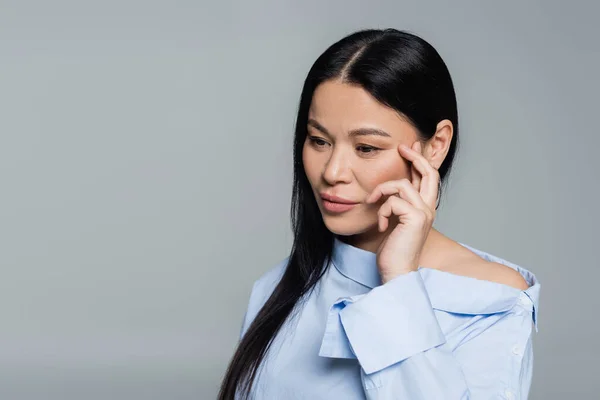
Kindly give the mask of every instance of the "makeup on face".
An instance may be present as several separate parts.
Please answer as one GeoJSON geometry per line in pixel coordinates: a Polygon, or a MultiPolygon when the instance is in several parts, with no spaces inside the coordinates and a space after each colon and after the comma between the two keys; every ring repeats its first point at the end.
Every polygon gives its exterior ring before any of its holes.
{"type": "Polygon", "coordinates": [[[354,208],[359,203],[337,196],[332,195],[325,193],[320,194],[323,206],[326,210],[332,213],[341,213],[346,212],[354,208]]]}

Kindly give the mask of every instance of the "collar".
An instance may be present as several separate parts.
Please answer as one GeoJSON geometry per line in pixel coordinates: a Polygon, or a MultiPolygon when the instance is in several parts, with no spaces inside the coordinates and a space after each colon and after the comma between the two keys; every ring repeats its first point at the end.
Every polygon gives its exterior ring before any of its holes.
{"type": "MultiPolygon", "coordinates": [[[[507,285],[454,274],[439,270],[419,266],[419,270],[434,309],[461,314],[489,314],[507,311],[519,303],[532,311],[534,324],[537,332],[537,320],[540,284],[533,273],[518,265],[486,252],[458,242],[463,246],[488,261],[502,264],[514,269],[522,275],[530,287],[524,291],[507,285]]],[[[376,254],[350,245],[335,237],[332,258],[332,262],[335,267],[343,276],[371,289],[382,284],[376,261],[376,254]]]]}

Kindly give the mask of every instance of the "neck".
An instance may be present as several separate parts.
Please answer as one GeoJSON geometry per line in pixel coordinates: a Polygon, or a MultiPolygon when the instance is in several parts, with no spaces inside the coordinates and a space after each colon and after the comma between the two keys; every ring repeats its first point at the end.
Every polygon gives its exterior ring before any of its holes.
{"type": "MultiPolygon", "coordinates": [[[[340,240],[350,245],[373,253],[377,253],[379,247],[383,241],[395,227],[390,227],[384,232],[379,232],[377,228],[353,235],[349,236],[339,236],[340,240]]],[[[432,248],[435,248],[434,243],[439,243],[443,236],[439,231],[432,227],[429,233],[423,248],[421,255],[430,254],[432,248]]]]}

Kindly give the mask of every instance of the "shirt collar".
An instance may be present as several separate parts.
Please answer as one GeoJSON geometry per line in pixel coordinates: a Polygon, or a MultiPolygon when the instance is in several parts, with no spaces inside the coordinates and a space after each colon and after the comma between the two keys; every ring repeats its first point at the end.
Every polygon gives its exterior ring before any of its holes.
{"type": "Polygon", "coordinates": [[[335,266],[341,274],[358,283],[369,288],[373,288],[382,284],[376,261],[376,254],[350,245],[342,241],[337,237],[335,237],[332,260],[335,266]]]}
{"type": "MultiPolygon", "coordinates": [[[[510,309],[518,302],[525,306],[532,307],[534,325],[537,331],[537,320],[540,284],[533,273],[518,265],[483,251],[459,242],[463,246],[488,261],[500,263],[514,269],[522,275],[530,287],[524,291],[507,285],[454,274],[430,268],[419,267],[419,271],[427,289],[433,308],[454,313],[469,314],[488,314],[506,311],[510,309]]],[[[335,268],[344,276],[358,283],[371,289],[382,284],[376,261],[376,254],[350,245],[335,237],[332,259],[335,268]]]]}

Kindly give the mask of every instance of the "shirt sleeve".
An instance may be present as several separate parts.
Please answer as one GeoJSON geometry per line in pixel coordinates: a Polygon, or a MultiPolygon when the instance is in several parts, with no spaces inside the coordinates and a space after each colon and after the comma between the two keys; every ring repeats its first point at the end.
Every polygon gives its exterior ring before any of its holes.
{"type": "Polygon", "coordinates": [[[461,323],[451,332],[442,332],[420,274],[416,271],[398,277],[362,295],[339,299],[330,309],[320,355],[357,359],[361,367],[361,381],[367,400],[410,399],[478,400],[483,399],[527,399],[531,379],[532,355],[530,336],[532,331],[532,304],[525,292],[512,308],[502,312],[486,315],[471,315],[458,319],[461,323]]]}

